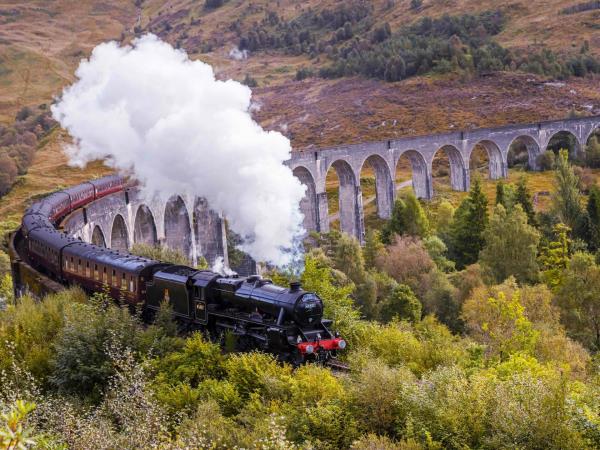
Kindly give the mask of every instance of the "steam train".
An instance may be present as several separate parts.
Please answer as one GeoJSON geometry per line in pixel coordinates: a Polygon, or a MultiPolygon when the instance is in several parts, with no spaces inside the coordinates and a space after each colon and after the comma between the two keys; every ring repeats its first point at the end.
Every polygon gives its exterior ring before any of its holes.
{"type": "Polygon", "coordinates": [[[141,306],[146,317],[151,317],[160,307],[162,302],[167,301],[179,322],[189,328],[203,330],[215,337],[224,336],[227,332],[235,335],[239,350],[258,349],[272,353],[282,360],[297,364],[309,361],[326,361],[347,346],[346,342],[330,329],[331,321],[323,319],[323,303],[316,294],[303,290],[298,282],[286,287],[274,285],[271,281],[256,275],[248,277],[224,276],[215,272],[168,264],[97,246],[68,236],[57,229],[61,220],[74,210],[92,201],[127,188],[127,181],[119,176],[109,176],[51,194],[29,207],[22,219],[21,232],[24,238],[24,256],[32,267],[64,285],[78,285],[89,293],[102,291],[108,293],[113,299],[123,301],[132,306],[141,306]]]}

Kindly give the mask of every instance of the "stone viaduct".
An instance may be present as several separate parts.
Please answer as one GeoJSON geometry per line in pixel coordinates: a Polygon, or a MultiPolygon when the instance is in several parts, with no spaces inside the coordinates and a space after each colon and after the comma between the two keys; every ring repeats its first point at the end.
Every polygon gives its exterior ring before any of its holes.
{"type": "MultiPolygon", "coordinates": [[[[393,140],[294,152],[286,163],[307,188],[306,196],[301,203],[305,229],[309,231],[328,232],[330,225],[326,187],[327,173],[333,168],[339,179],[339,213],[341,230],[364,240],[364,222],[360,175],[365,166],[370,166],[375,174],[376,199],[378,215],[384,219],[390,216],[396,193],[395,172],[400,160],[406,157],[412,169],[412,185],[416,195],[429,200],[433,195],[432,163],[437,152],[444,152],[449,160],[451,185],[454,190],[467,191],[470,185],[469,163],[474,149],[479,145],[487,152],[489,163],[489,178],[496,179],[506,177],[508,172],[508,152],[513,143],[520,142],[527,148],[530,169],[537,169],[537,158],[547,147],[552,137],[561,132],[573,134],[576,153],[581,151],[594,131],[600,128],[600,116],[584,118],[454,132],[442,134],[410,137],[393,140]]],[[[221,216],[210,209],[205,199],[174,196],[167,200],[158,198],[146,199],[134,188],[101,199],[71,214],[63,223],[64,230],[69,234],[89,242],[119,250],[128,250],[134,243],[161,244],[181,250],[195,263],[201,255],[212,265],[221,256],[227,264],[227,246],[224,222],[221,216]]]]}
{"type": "Polygon", "coordinates": [[[568,133],[574,137],[576,154],[581,152],[594,131],[600,129],[600,116],[590,117],[462,131],[327,148],[294,152],[287,164],[307,188],[307,194],[301,203],[305,229],[310,231],[327,232],[330,226],[326,188],[326,176],[333,167],[339,179],[339,205],[341,230],[353,235],[362,241],[364,236],[364,223],[360,175],[364,166],[368,165],[374,170],[376,181],[376,198],[378,214],[381,218],[389,218],[395,198],[396,191],[395,174],[400,158],[407,158],[412,169],[412,186],[417,197],[431,199],[433,195],[432,163],[438,152],[446,152],[450,166],[450,181],[453,190],[468,191],[470,186],[470,159],[477,145],[485,149],[489,162],[489,177],[493,179],[506,178],[508,173],[508,155],[511,145],[518,142],[524,145],[528,152],[529,167],[535,171],[538,167],[538,157],[547,147],[553,137],[560,133],[568,133]]]}
{"type": "Polygon", "coordinates": [[[220,216],[209,208],[206,201],[200,198],[190,198],[186,196],[174,196],[167,200],[159,198],[147,199],[143,198],[137,189],[129,189],[124,191],[102,198],[71,214],[62,224],[64,231],[70,235],[98,245],[122,251],[129,249],[134,243],[163,244],[170,248],[177,249],[190,257],[194,265],[202,255],[211,265],[221,256],[227,264],[226,238],[224,222],[220,216]]]}

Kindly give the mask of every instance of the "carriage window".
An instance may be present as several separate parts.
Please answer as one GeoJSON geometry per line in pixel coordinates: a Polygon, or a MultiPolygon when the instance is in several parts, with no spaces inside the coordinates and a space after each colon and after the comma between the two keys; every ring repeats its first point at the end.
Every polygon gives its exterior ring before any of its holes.
{"type": "Polygon", "coordinates": [[[78,259],[78,263],[77,270],[78,273],[82,273],[83,272],[82,267],[81,259],[78,259]]]}
{"type": "Polygon", "coordinates": [[[90,275],[90,269],[89,262],[86,262],[86,271],[85,273],[87,277],[90,277],[91,273],[90,275]]]}
{"type": "Polygon", "coordinates": [[[130,276],[129,287],[130,292],[135,292],[135,286],[134,277],[132,276],[130,276]]]}
{"type": "Polygon", "coordinates": [[[127,288],[127,284],[126,277],[125,273],[123,273],[121,279],[121,288],[122,290],[126,290],[127,288]]]}
{"type": "Polygon", "coordinates": [[[103,270],[103,279],[102,277],[103,283],[108,284],[108,279],[106,267],[104,267],[103,270]]]}
{"type": "Polygon", "coordinates": [[[96,264],[94,264],[94,278],[95,280],[99,280],[99,276],[98,265],[96,264]]]}
{"type": "Polygon", "coordinates": [[[112,273],[112,278],[111,276],[112,285],[116,287],[118,286],[118,281],[116,276],[116,272],[113,268],[112,273]]]}

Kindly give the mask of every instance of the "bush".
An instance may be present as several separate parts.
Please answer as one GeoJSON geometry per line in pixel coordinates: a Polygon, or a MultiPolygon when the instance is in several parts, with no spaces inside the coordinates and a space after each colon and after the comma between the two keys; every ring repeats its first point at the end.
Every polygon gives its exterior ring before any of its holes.
{"type": "Polygon", "coordinates": [[[53,362],[56,352],[55,344],[60,337],[66,321],[66,316],[72,313],[73,309],[81,306],[85,299],[82,291],[75,289],[46,297],[41,303],[27,296],[21,298],[17,305],[9,307],[0,317],[0,367],[4,370],[12,370],[13,363],[18,365],[38,379],[43,382],[53,373],[53,362]]]}
{"type": "Polygon", "coordinates": [[[539,333],[534,328],[532,323],[525,314],[520,292],[514,291],[511,295],[500,290],[494,292],[485,299],[480,299],[485,295],[477,289],[473,295],[463,306],[463,316],[470,334],[479,342],[485,345],[489,356],[504,360],[516,352],[525,352],[532,353],[539,338],[539,333]]]}
{"type": "Polygon", "coordinates": [[[363,431],[380,434],[394,435],[396,426],[396,398],[401,392],[402,382],[411,381],[416,378],[411,372],[404,368],[393,369],[378,361],[374,363],[362,368],[356,376],[356,380],[351,387],[352,405],[362,427],[363,431]]]}
{"type": "MultiPolygon", "coordinates": [[[[190,266],[190,259],[184,255],[180,250],[158,245],[154,246],[149,244],[139,243],[135,243],[130,250],[130,253],[139,256],[167,263],[181,265],[190,266]]],[[[208,262],[202,257],[200,257],[196,266],[199,269],[204,269],[208,268],[208,262]]]]}
{"type": "Polygon", "coordinates": [[[13,283],[11,275],[8,273],[3,274],[5,275],[0,275],[0,309],[4,309],[5,306],[14,302],[13,283]]]}
{"type": "Polygon", "coordinates": [[[418,287],[420,278],[434,268],[435,264],[424,247],[421,241],[417,238],[404,236],[406,237],[396,237],[395,243],[388,248],[386,254],[377,258],[377,267],[385,272],[393,278],[399,283],[408,285],[413,288],[418,287]]]}
{"type": "Polygon", "coordinates": [[[301,81],[307,78],[312,77],[314,76],[314,72],[310,69],[305,67],[301,67],[296,73],[295,79],[298,81],[301,81]]]}
{"type": "Polygon", "coordinates": [[[18,172],[17,166],[13,159],[9,157],[7,153],[0,153],[0,195],[6,194],[10,189],[16,180],[18,172]]]}
{"type": "Polygon", "coordinates": [[[554,170],[555,166],[556,157],[554,152],[550,150],[546,150],[541,154],[537,157],[537,163],[540,169],[541,170],[546,171],[550,170],[554,170]]]}
{"type": "Polygon", "coordinates": [[[600,167],[600,134],[594,134],[589,140],[585,150],[585,161],[588,166],[592,168],[596,168],[600,167]]]}
{"type": "Polygon", "coordinates": [[[417,10],[421,8],[423,1],[421,0],[411,0],[411,7],[413,10],[417,10]]]}
{"type": "Polygon", "coordinates": [[[90,397],[95,400],[99,399],[110,378],[116,372],[112,360],[112,355],[128,349],[136,350],[136,345],[141,333],[141,328],[136,318],[131,315],[128,309],[121,309],[113,305],[110,299],[102,295],[98,295],[88,304],[75,304],[66,311],[65,323],[58,336],[54,345],[55,353],[52,363],[53,368],[50,381],[60,392],[73,393],[90,397]]]}
{"type": "Polygon", "coordinates": [[[381,318],[385,321],[389,322],[393,319],[406,320],[413,322],[421,320],[422,305],[409,287],[405,285],[397,285],[392,291],[388,297],[383,302],[381,306],[381,318]]]}
{"type": "Polygon", "coordinates": [[[224,4],[225,0],[205,0],[205,8],[210,9],[218,8],[224,4]]]}
{"type": "Polygon", "coordinates": [[[257,87],[259,85],[258,84],[257,80],[248,74],[247,73],[243,81],[241,82],[245,85],[251,88],[257,87]]]}
{"type": "Polygon", "coordinates": [[[275,398],[281,395],[286,395],[285,391],[289,388],[291,373],[291,366],[280,366],[275,359],[270,355],[255,352],[247,353],[232,354],[225,363],[225,369],[228,380],[236,387],[242,398],[247,399],[253,394],[256,394],[263,398],[275,398]]]}
{"type": "Polygon", "coordinates": [[[218,345],[206,341],[200,333],[195,333],[187,339],[186,339],[182,349],[170,353],[165,356],[154,361],[153,367],[156,372],[156,379],[158,383],[172,384],[185,383],[193,388],[198,386],[204,380],[213,378],[218,379],[225,375],[224,358],[218,345]]]}

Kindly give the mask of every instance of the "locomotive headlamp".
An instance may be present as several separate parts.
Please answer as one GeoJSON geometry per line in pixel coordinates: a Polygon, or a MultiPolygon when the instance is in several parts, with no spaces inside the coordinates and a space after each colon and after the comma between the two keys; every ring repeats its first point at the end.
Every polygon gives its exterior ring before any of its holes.
{"type": "Polygon", "coordinates": [[[313,345],[309,345],[305,347],[305,350],[307,354],[312,354],[314,352],[314,348],[313,345]]]}
{"type": "Polygon", "coordinates": [[[338,342],[338,348],[343,350],[344,349],[345,349],[347,344],[346,344],[345,340],[341,339],[338,342]]]}

